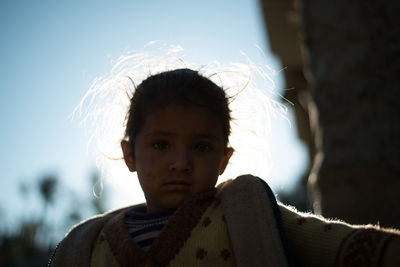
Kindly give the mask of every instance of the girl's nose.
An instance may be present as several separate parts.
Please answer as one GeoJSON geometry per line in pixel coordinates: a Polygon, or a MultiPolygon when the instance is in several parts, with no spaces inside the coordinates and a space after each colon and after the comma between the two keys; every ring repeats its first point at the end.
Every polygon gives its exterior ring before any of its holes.
{"type": "Polygon", "coordinates": [[[192,172],[193,168],[193,166],[190,154],[187,152],[182,152],[178,153],[174,156],[169,168],[172,171],[176,171],[188,173],[192,172]]]}

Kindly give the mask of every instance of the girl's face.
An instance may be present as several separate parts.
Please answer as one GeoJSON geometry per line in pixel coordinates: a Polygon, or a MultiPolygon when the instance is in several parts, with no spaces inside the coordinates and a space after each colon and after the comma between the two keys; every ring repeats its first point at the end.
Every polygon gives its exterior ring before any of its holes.
{"type": "Polygon", "coordinates": [[[127,142],[123,142],[122,147],[126,164],[131,171],[136,171],[147,202],[148,212],[176,209],[185,199],[197,193],[208,191],[214,187],[219,175],[223,173],[232,153],[232,149],[226,150],[223,135],[221,124],[215,116],[204,108],[191,105],[177,105],[172,104],[148,114],[144,124],[136,137],[134,153],[130,153],[127,142]]]}

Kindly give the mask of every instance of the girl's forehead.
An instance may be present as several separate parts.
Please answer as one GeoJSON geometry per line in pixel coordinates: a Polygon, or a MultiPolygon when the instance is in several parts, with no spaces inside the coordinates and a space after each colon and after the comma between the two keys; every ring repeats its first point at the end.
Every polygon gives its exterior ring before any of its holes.
{"type": "Polygon", "coordinates": [[[166,132],[199,135],[215,135],[222,139],[222,126],[216,115],[206,108],[201,107],[194,105],[186,105],[172,104],[157,109],[147,114],[142,130],[144,134],[148,134],[151,132],[166,132]]]}
{"type": "Polygon", "coordinates": [[[187,104],[171,104],[159,108],[149,113],[146,117],[146,121],[152,122],[153,120],[157,120],[157,123],[167,124],[170,122],[178,122],[180,125],[184,122],[188,122],[188,119],[193,119],[199,123],[219,124],[215,114],[211,111],[205,107],[187,104]]]}

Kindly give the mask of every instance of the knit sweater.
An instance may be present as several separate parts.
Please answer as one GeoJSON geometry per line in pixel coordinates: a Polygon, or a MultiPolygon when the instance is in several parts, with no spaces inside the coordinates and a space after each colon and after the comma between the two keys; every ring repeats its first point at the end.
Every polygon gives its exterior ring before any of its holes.
{"type": "Polygon", "coordinates": [[[353,226],[337,221],[331,221],[309,214],[303,214],[283,205],[277,205],[269,187],[260,179],[247,175],[225,183],[217,189],[217,193],[209,192],[197,195],[183,203],[171,218],[149,251],[145,252],[137,246],[129,235],[124,222],[128,208],[123,209],[92,218],[75,227],[60,244],[50,266],[287,266],[291,265],[308,266],[400,266],[400,236],[397,230],[385,230],[370,226],[353,226]]]}
{"type": "Polygon", "coordinates": [[[352,225],[336,220],[330,220],[311,214],[298,212],[294,208],[279,204],[282,220],[283,228],[285,232],[290,250],[296,261],[301,266],[339,266],[348,267],[396,266],[400,266],[400,231],[393,229],[385,229],[372,225],[352,225]]]}

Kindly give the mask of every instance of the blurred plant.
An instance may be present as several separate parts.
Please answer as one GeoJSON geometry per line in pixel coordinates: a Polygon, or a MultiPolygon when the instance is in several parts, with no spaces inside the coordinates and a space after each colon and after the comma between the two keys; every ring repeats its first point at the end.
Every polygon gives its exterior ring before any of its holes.
{"type": "Polygon", "coordinates": [[[40,192],[46,206],[53,203],[58,181],[56,176],[53,174],[49,174],[44,176],[43,177],[39,182],[39,184],[40,192]]]}
{"type": "MultiPolygon", "coordinates": [[[[60,232],[64,234],[70,227],[78,222],[82,219],[82,212],[86,218],[94,213],[100,213],[106,211],[105,194],[103,192],[95,198],[89,193],[83,197],[79,197],[75,191],[63,189],[66,194],[59,193],[60,183],[57,175],[53,174],[45,174],[39,178],[35,184],[21,183],[19,187],[20,197],[24,204],[24,208],[21,212],[23,219],[9,231],[5,229],[0,229],[0,266],[10,267],[21,266],[45,266],[53,251],[56,246],[55,242],[60,241],[62,237],[54,233],[60,232]],[[41,213],[34,212],[34,207],[31,202],[31,197],[35,197],[41,199],[41,213]],[[69,202],[72,198],[77,203],[82,203],[77,210],[75,206],[61,205],[69,202]],[[62,216],[61,229],[57,232],[58,226],[55,218],[57,214],[62,216]],[[33,188],[37,194],[31,194],[33,188]],[[27,209],[32,213],[26,213],[27,209]],[[52,222],[48,222],[50,217],[52,222]]],[[[93,191],[100,180],[97,173],[93,173],[89,180],[93,186],[93,191]]],[[[4,218],[7,214],[2,214],[4,218]]]]}

